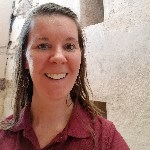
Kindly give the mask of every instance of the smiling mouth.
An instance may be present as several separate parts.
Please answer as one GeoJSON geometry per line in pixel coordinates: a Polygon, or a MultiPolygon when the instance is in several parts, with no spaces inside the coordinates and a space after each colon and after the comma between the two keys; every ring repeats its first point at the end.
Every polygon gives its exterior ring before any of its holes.
{"type": "Polygon", "coordinates": [[[56,74],[51,74],[45,73],[45,76],[51,79],[56,80],[64,79],[67,75],[69,73],[56,74]]]}

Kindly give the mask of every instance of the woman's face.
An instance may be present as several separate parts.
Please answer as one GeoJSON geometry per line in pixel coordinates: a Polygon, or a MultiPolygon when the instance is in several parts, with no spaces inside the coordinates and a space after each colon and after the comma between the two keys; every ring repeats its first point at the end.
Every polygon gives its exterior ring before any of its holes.
{"type": "Polygon", "coordinates": [[[41,16],[37,17],[32,21],[29,36],[27,48],[26,53],[26,69],[30,69],[29,70],[33,83],[33,95],[41,97],[47,97],[51,99],[56,99],[65,98],[69,94],[72,89],[78,75],[80,67],[81,61],[81,53],[78,41],[78,32],[77,27],[73,20],[67,17],[58,15],[54,15],[52,16],[41,16]]]}

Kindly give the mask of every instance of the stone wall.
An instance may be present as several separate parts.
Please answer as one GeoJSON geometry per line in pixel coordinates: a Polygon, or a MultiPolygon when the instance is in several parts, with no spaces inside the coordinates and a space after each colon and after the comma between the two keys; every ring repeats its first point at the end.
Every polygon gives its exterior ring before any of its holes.
{"type": "Polygon", "coordinates": [[[6,74],[6,67],[8,55],[7,55],[8,53],[7,48],[9,43],[9,39],[10,25],[11,19],[10,19],[12,12],[13,0],[1,0],[0,3],[0,34],[0,116],[2,116],[4,109],[4,105],[6,93],[6,81],[7,83],[6,74]]]}
{"type": "Polygon", "coordinates": [[[120,0],[118,1],[105,1],[104,6],[104,22],[93,26],[88,26],[85,30],[87,37],[87,46],[88,68],[89,80],[91,84],[94,94],[94,99],[101,101],[107,102],[107,116],[109,120],[113,121],[117,128],[121,133],[127,142],[130,146],[131,150],[150,150],[150,138],[149,134],[150,128],[150,43],[150,0],[140,1],[126,1],[120,0]]]}
{"type": "Polygon", "coordinates": [[[13,6],[13,1],[7,0],[0,2],[0,9],[2,13],[0,13],[0,37],[0,61],[1,65],[0,70],[0,118],[5,117],[11,113],[12,113],[11,102],[11,88],[6,89],[4,83],[11,85],[14,64],[14,59],[15,49],[17,48],[18,40],[18,36],[25,17],[26,12],[32,7],[47,2],[54,2],[64,6],[68,6],[75,11],[78,15],[82,24],[85,28],[84,29],[86,35],[87,45],[86,52],[88,67],[88,75],[94,95],[94,100],[105,102],[107,103],[107,118],[112,121],[113,121],[119,131],[123,136],[132,150],[150,150],[150,138],[149,134],[150,128],[150,65],[150,24],[150,4],[149,0],[134,1],[136,0],[129,1],[121,0],[116,1],[114,0],[96,1],[93,4],[93,1],[75,0],[73,6],[71,0],[60,1],[62,0],[34,0],[30,1],[26,0],[16,0],[13,6]],[[13,26],[11,31],[10,24],[13,26]],[[7,15],[5,17],[1,14],[7,15]],[[11,13],[13,8],[13,14],[11,13]]]}

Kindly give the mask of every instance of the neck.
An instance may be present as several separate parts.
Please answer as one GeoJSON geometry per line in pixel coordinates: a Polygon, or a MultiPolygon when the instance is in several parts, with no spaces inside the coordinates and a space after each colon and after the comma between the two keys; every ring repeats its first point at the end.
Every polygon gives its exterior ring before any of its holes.
{"type": "Polygon", "coordinates": [[[31,106],[32,120],[33,118],[32,126],[35,127],[39,126],[41,127],[45,127],[50,124],[52,128],[58,128],[62,126],[62,128],[66,125],[70,117],[72,111],[73,105],[73,103],[70,97],[68,100],[67,97],[62,98],[58,100],[54,100],[43,98],[45,99],[33,95],[32,100],[31,106]]]}

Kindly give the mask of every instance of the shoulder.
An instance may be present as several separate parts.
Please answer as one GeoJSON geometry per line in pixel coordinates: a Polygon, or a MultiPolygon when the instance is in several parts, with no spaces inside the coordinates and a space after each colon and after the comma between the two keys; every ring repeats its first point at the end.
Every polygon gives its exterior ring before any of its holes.
{"type": "Polygon", "coordinates": [[[13,142],[14,137],[11,131],[7,130],[0,129],[0,145],[4,146],[6,142],[7,144],[10,143],[12,140],[13,142]]]}
{"type": "Polygon", "coordinates": [[[15,149],[15,146],[17,142],[17,137],[16,133],[14,133],[9,130],[2,130],[1,128],[0,133],[0,146],[3,150],[3,148],[7,150],[8,149],[15,149]]]}
{"type": "Polygon", "coordinates": [[[7,130],[2,129],[2,126],[6,125],[8,122],[12,120],[13,116],[12,115],[8,117],[3,121],[3,124],[1,121],[0,127],[1,125],[0,130],[0,143],[1,147],[9,148],[8,147],[10,148],[13,144],[14,146],[15,140],[16,142],[16,137],[17,137],[16,133],[11,131],[10,129],[5,129],[7,130]]]}
{"type": "Polygon", "coordinates": [[[0,130],[0,141],[4,138],[6,134],[5,130],[1,129],[0,130]]]}
{"type": "Polygon", "coordinates": [[[113,150],[120,149],[125,150],[129,150],[129,148],[125,141],[121,135],[117,130],[114,124],[110,121],[100,116],[99,116],[95,119],[94,124],[94,130],[97,136],[98,140],[100,140],[103,147],[103,149],[107,149],[111,148],[113,150]]]}
{"type": "Polygon", "coordinates": [[[94,121],[95,128],[101,128],[99,129],[103,132],[101,133],[105,135],[109,134],[109,137],[116,129],[114,124],[112,124],[114,123],[106,119],[101,116],[97,116],[94,121]]]}
{"type": "Polygon", "coordinates": [[[11,115],[9,116],[2,121],[0,123],[0,142],[3,138],[4,139],[10,136],[13,132],[10,132],[12,131],[8,128],[10,128],[10,124],[13,118],[13,115],[11,115]]]}
{"type": "Polygon", "coordinates": [[[77,110],[76,108],[75,114],[79,113],[78,114],[78,118],[79,117],[83,119],[78,120],[78,124],[79,123],[81,122],[80,120],[82,120],[82,123],[84,122],[84,129],[88,128],[89,123],[90,125],[90,133],[92,134],[92,138],[94,138],[94,141],[98,148],[104,150],[123,150],[129,150],[129,148],[125,141],[121,135],[117,130],[114,124],[110,121],[106,119],[101,116],[96,116],[95,119],[92,119],[91,116],[83,107],[79,106],[77,110]]]}

